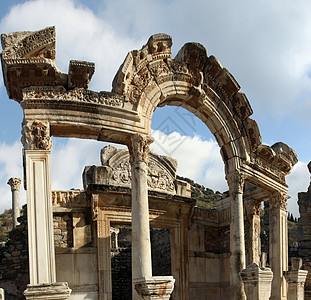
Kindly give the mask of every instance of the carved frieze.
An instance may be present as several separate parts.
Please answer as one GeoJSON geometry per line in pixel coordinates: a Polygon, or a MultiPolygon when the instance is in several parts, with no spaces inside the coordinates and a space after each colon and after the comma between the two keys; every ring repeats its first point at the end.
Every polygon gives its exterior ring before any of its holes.
{"type": "Polygon", "coordinates": [[[20,190],[21,180],[21,178],[10,178],[7,183],[7,184],[11,186],[11,189],[12,191],[16,190],[20,190]]]}
{"type": "Polygon", "coordinates": [[[52,146],[52,144],[50,134],[49,123],[47,122],[38,121],[28,122],[24,120],[22,130],[22,137],[21,141],[23,145],[25,150],[51,150],[52,146]]]}
{"type": "Polygon", "coordinates": [[[63,207],[67,208],[80,207],[89,207],[90,205],[85,193],[78,190],[71,190],[69,191],[52,191],[52,203],[53,207],[63,207]]]}
{"type": "Polygon", "coordinates": [[[114,93],[106,92],[96,92],[82,88],[76,88],[67,92],[64,87],[60,86],[52,87],[45,86],[39,87],[32,87],[23,89],[23,100],[46,100],[69,101],[74,101],[92,103],[117,107],[124,107],[124,97],[120,95],[114,93]]]}

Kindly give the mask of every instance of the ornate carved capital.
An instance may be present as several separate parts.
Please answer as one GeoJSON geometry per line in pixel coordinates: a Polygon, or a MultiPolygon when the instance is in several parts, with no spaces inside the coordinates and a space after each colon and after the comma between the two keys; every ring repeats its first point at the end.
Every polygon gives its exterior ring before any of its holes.
{"type": "Polygon", "coordinates": [[[260,200],[250,199],[244,202],[245,206],[245,212],[247,216],[257,215],[258,216],[260,215],[261,203],[261,201],[260,200]]]}
{"type": "Polygon", "coordinates": [[[270,206],[269,204],[270,210],[280,210],[287,211],[287,202],[288,196],[286,193],[282,192],[273,192],[275,193],[271,193],[270,200],[270,206]]]}
{"type": "Polygon", "coordinates": [[[18,190],[20,190],[21,180],[20,178],[10,178],[8,182],[6,183],[11,186],[11,191],[18,190]]]}
{"type": "Polygon", "coordinates": [[[230,173],[226,175],[226,179],[228,183],[229,187],[229,192],[230,194],[243,193],[243,190],[245,177],[242,173],[236,170],[236,171],[230,173]]]}
{"type": "Polygon", "coordinates": [[[25,120],[24,120],[22,124],[22,137],[21,141],[23,145],[25,150],[49,150],[53,147],[52,146],[50,135],[49,123],[47,122],[37,121],[29,122],[25,120]]]}
{"type": "Polygon", "coordinates": [[[148,154],[150,150],[150,145],[154,140],[153,138],[149,136],[145,136],[137,134],[136,134],[131,137],[130,143],[129,141],[128,147],[130,155],[130,161],[131,165],[135,163],[136,162],[143,162],[147,163],[148,161],[148,154]]]}

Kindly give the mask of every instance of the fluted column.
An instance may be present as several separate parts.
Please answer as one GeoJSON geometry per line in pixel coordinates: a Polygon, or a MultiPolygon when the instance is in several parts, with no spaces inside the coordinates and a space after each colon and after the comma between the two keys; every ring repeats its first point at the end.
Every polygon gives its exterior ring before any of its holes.
{"type": "Polygon", "coordinates": [[[269,212],[269,225],[270,229],[269,250],[269,258],[270,264],[273,274],[271,300],[283,300],[287,299],[287,285],[286,280],[284,276],[284,271],[288,271],[288,244],[287,221],[287,194],[279,192],[275,192],[270,195],[269,212]]]}
{"type": "Polygon", "coordinates": [[[242,300],[246,299],[244,290],[244,286],[240,276],[240,272],[245,268],[245,252],[244,229],[243,202],[243,195],[244,179],[242,174],[238,171],[234,171],[234,172],[227,174],[226,177],[229,187],[231,210],[230,235],[230,278],[231,300],[242,300]]]}
{"type": "Polygon", "coordinates": [[[10,185],[12,194],[12,227],[15,228],[16,228],[17,225],[19,225],[17,218],[20,217],[20,206],[19,208],[20,202],[20,189],[21,179],[19,178],[10,178],[8,182],[8,185],[10,185]]]}
{"type": "Polygon", "coordinates": [[[23,134],[22,141],[24,148],[24,165],[26,177],[27,201],[28,238],[29,256],[29,267],[30,283],[24,293],[26,299],[69,299],[70,291],[66,283],[56,283],[55,255],[54,248],[53,222],[51,192],[51,176],[50,163],[51,141],[49,129],[49,125],[47,122],[37,121],[28,122],[24,120],[22,134],[23,134]]]}

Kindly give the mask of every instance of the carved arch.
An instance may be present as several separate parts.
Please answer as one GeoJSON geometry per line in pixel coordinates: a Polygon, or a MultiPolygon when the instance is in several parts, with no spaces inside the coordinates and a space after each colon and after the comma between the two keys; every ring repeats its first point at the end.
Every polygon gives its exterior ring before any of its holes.
{"type": "Polygon", "coordinates": [[[240,160],[249,160],[249,155],[256,150],[261,143],[260,133],[256,122],[248,117],[253,113],[245,94],[239,92],[240,87],[234,78],[219,62],[214,56],[207,57],[206,49],[198,43],[188,43],[183,46],[175,58],[171,60],[171,51],[172,41],[171,37],[165,34],[157,34],[150,37],[146,45],[140,50],[130,52],[121,66],[113,82],[113,92],[124,95],[133,105],[136,110],[147,119],[151,120],[153,112],[157,106],[171,105],[183,107],[197,116],[205,123],[214,135],[220,147],[224,163],[232,158],[240,160]]]}

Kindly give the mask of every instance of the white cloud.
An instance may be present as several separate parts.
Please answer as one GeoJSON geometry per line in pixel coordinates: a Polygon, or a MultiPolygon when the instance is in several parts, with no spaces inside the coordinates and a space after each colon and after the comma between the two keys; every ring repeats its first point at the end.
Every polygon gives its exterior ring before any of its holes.
{"type": "Polygon", "coordinates": [[[196,182],[202,184],[206,187],[222,192],[228,189],[224,176],[224,164],[222,160],[217,142],[212,140],[203,140],[198,136],[191,137],[187,136],[181,136],[178,132],[173,132],[168,135],[158,130],[153,130],[152,135],[155,139],[151,146],[151,150],[158,154],[172,157],[178,161],[178,166],[177,173],[178,175],[192,179],[196,182]]]}
{"type": "Polygon", "coordinates": [[[107,143],[89,140],[69,139],[64,140],[60,139],[53,139],[53,148],[51,154],[52,190],[67,190],[74,188],[82,189],[82,173],[86,165],[100,165],[100,151],[107,143]]]}

